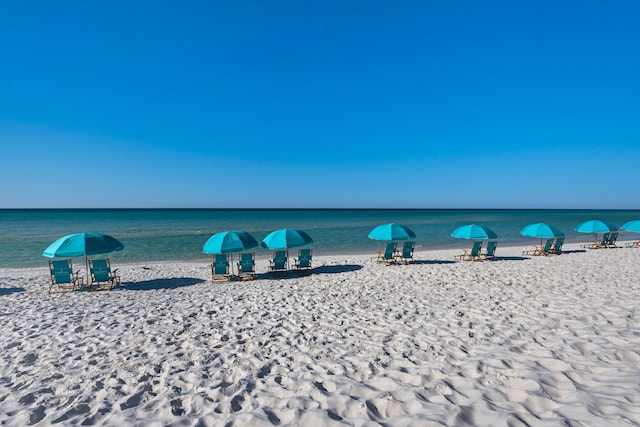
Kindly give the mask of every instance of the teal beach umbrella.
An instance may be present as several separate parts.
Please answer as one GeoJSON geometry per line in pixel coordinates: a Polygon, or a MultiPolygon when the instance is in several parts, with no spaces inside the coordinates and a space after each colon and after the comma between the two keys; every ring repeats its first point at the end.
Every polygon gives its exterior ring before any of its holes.
{"type": "Polygon", "coordinates": [[[479,225],[473,224],[469,224],[459,227],[451,233],[451,237],[464,239],[477,240],[482,240],[497,239],[497,236],[490,228],[479,225]]]}
{"type": "Polygon", "coordinates": [[[544,223],[537,223],[535,224],[530,224],[524,227],[520,232],[523,236],[534,237],[544,239],[544,238],[549,239],[560,237],[564,237],[564,233],[559,229],[553,225],[544,223]]]}
{"type": "Polygon", "coordinates": [[[124,249],[124,245],[116,239],[108,235],[99,233],[79,233],[61,237],[48,246],[44,251],[43,255],[50,258],[59,257],[65,257],[69,258],[73,257],[103,254],[124,249]]]}
{"type": "Polygon", "coordinates": [[[124,249],[124,245],[119,241],[111,236],[99,233],[79,233],[61,237],[48,246],[44,251],[43,255],[50,258],[59,257],[71,258],[72,257],[85,256],[85,267],[87,278],[89,277],[87,256],[94,255],[104,254],[124,249]]]}
{"type": "Polygon", "coordinates": [[[368,235],[369,238],[375,240],[387,241],[404,240],[416,239],[416,234],[412,230],[405,226],[398,224],[392,223],[388,223],[390,224],[385,224],[375,227],[368,235]]]}
{"type": "Polygon", "coordinates": [[[257,247],[259,243],[250,234],[242,230],[230,230],[212,235],[205,243],[203,247],[203,253],[208,254],[224,254],[245,251],[257,247]]]}
{"type": "Polygon", "coordinates": [[[277,230],[270,233],[265,237],[261,243],[263,247],[273,250],[281,249],[285,249],[308,245],[313,243],[313,239],[308,234],[303,231],[294,229],[285,228],[283,229],[277,230]]]}
{"type": "Polygon", "coordinates": [[[575,231],[582,233],[607,233],[619,230],[615,225],[604,221],[598,220],[591,220],[582,223],[575,227],[575,231]]]}
{"type": "Polygon", "coordinates": [[[640,233],[640,220],[634,220],[626,223],[620,227],[621,230],[638,233],[640,233]]]}

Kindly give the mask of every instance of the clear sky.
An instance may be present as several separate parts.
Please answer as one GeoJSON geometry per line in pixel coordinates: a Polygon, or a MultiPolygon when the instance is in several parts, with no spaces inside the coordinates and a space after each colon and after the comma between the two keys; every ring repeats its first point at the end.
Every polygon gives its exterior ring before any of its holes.
{"type": "Polygon", "coordinates": [[[0,1],[0,208],[113,207],[197,207],[640,208],[640,1],[613,1],[259,1],[0,1]]]}

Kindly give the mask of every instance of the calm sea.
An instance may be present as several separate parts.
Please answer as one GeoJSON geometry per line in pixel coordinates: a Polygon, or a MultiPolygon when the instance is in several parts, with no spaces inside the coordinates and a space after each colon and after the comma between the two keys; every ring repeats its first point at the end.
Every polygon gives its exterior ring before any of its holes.
{"type": "MultiPolygon", "coordinates": [[[[202,246],[212,234],[232,229],[246,230],[259,241],[271,231],[285,227],[302,229],[313,237],[315,254],[373,253],[383,245],[367,238],[368,232],[378,224],[394,222],[409,226],[417,235],[417,248],[450,248],[467,247],[467,242],[450,238],[450,233],[460,225],[474,223],[488,226],[496,232],[502,245],[530,245],[533,241],[518,234],[521,228],[529,223],[544,222],[553,223],[566,233],[568,242],[587,241],[592,237],[573,232],[574,227],[581,222],[592,219],[602,219],[619,226],[630,220],[640,219],[640,210],[374,210],[331,210],[311,209],[307,210],[215,209],[132,209],[102,210],[0,210],[0,267],[29,267],[47,265],[42,252],[52,242],[63,235],[81,232],[98,232],[112,235],[124,243],[126,249],[109,255],[112,260],[122,262],[138,262],[168,260],[208,260],[209,256],[202,254],[202,246]]],[[[271,252],[257,248],[257,256],[268,256],[271,252]]]]}

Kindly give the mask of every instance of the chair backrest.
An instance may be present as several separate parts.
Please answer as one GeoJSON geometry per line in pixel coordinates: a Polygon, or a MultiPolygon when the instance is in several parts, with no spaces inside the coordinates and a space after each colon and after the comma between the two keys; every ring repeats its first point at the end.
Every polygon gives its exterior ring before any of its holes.
{"type": "Polygon", "coordinates": [[[228,258],[226,254],[217,254],[215,256],[213,264],[214,274],[219,274],[223,275],[228,273],[228,258]]]}
{"type": "Polygon", "coordinates": [[[312,252],[313,251],[309,248],[299,249],[298,259],[298,263],[299,267],[303,268],[307,268],[311,266],[312,252]]]}
{"type": "Polygon", "coordinates": [[[609,239],[610,233],[604,233],[602,237],[601,242],[600,241],[601,246],[605,246],[607,243],[609,239]]]}
{"type": "Polygon", "coordinates": [[[552,243],[553,245],[554,239],[552,238],[550,239],[548,239],[543,247],[543,252],[547,253],[551,251],[552,243]]]}
{"type": "Polygon", "coordinates": [[[557,238],[554,247],[554,251],[557,255],[558,254],[561,252],[563,243],[565,239],[564,237],[559,237],[561,238],[557,238]]]}
{"type": "Polygon", "coordinates": [[[495,251],[497,246],[498,241],[490,241],[487,246],[487,250],[486,255],[490,257],[492,257],[495,255],[495,251]]]}
{"type": "Polygon", "coordinates": [[[280,250],[274,252],[273,262],[274,266],[274,269],[286,269],[287,263],[287,254],[286,250],[280,250]]]}
{"type": "Polygon", "coordinates": [[[49,260],[51,275],[53,279],[56,284],[64,284],[73,283],[74,281],[72,264],[71,260],[54,260],[50,261],[49,260]]]}
{"type": "Polygon", "coordinates": [[[415,241],[407,241],[403,243],[402,256],[404,258],[412,258],[415,245],[415,241]]]}
{"type": "Polygon", "coordinates": [[[616,232],[612,232],[614,233],[611,233],[608,240],[607,245],[615,245],[616,239],[617,241],[618,233],[616,232]]]}
{"type": "Polygon", "coordinates": [[[239,260],[240,273],[250,273],[254,272],[255,268],[255,261],[254,254],[252,253],[243,253],[242,252],[240,262],[239,260]]]}
{"type": "Polygon", "coordinates": [[[397,245],[396,242],[389,242],[391,243],[387,243],[385,248],[384,255],[384,259],[390,260],[393,259],[396,249],[397,245]]]}
{"type": "Polygon", "coordinates": [[[111,274],[110,263],[108,260],[100,259],[95,260],[90,260],[90,270],[92,275],[95,282],[108,282],[111,278],[111,274]]]}
{"type": "Polygon", "coordinates": [[[482,246],[482,242],[481,241],[477,241],[473,244],[470,255],[473,257],[478,257],[482,246]]]}

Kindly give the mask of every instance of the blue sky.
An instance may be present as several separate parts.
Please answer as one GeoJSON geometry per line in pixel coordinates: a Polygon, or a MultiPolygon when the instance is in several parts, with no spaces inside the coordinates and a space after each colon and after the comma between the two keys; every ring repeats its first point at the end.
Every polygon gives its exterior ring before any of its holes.
{"type": "Polygon", "coordinates": [[[523,208],[640,208],[640,2],[634,1],[421,1],[228,1],[0,2],[0,189],[0,208],[111,207],[274,207],[523,208]]]}

